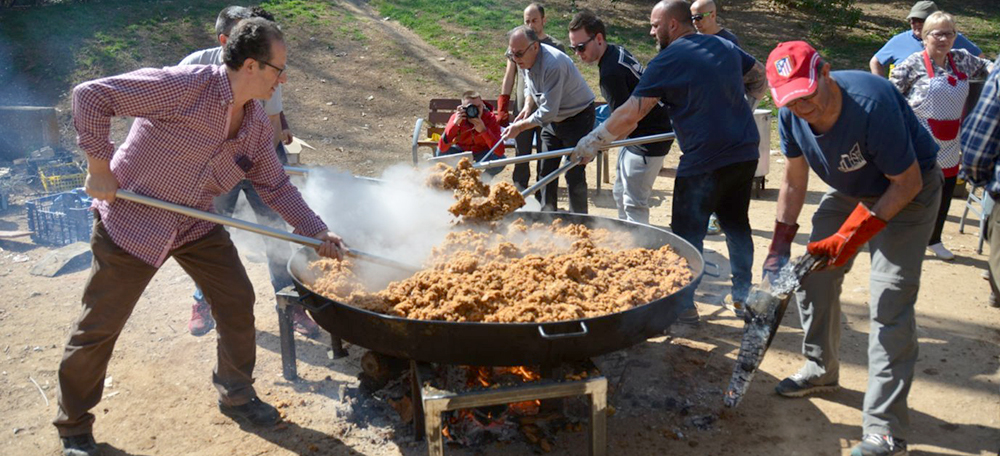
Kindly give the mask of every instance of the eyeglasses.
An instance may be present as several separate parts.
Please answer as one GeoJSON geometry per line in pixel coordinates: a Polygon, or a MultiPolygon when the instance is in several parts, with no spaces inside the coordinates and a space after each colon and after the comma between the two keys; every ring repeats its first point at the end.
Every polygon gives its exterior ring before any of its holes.
{"type": "Polygon", "coordinates": [[[538,42],[533,42],[527,47],[521,51],[514,52],[509,49],[505,54],[506,57],[511,60],[515,59],[519,59],[523,58],[528,51],[532,46],[538,42]]]}
{"type": "Polygon", "coordinates": [[[711,11],[709,12],[701,13],[692,15],[692,20],[697,22],[702,20],[707,17],[711,16],[714,12],[715,11],[711,11]]]}
{"type": "Polygon", "coordinates": [[[571,49],[576,53],[580,53],[584,52],[588,44],[596,38],[596,35],[592,35],[589,39],[584,42],[571,46],[571,49]]]}
{"type": "Polygon", "coordinates": [[[936,31],[929,32],[928,35],[933,38],[939,40],[943,40],[950,39],[956,36],[956,31],[946,31],[934,30],[936,31]]]}
{"type": "Polygon", "coordinates": [[[280,79],[281,74],[283,74],[283,73],[287,67],[287,66],[283,68],[282,67],[278,67],[268,62],[262,60],[258,61],[258,62],[264,65],[268,66],[277,70],[278,71],[278,75],[277,75],[280,79]]]}

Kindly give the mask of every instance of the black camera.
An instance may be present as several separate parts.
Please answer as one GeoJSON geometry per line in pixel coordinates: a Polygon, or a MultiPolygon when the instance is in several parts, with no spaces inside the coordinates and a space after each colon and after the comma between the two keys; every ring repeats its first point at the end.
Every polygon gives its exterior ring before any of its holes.
{"type": "Polygon", "coordinates": [[[464,110],[467,118],[477,118],[480,113],[478,106],[473,104],[465,106],[464,110]]]}

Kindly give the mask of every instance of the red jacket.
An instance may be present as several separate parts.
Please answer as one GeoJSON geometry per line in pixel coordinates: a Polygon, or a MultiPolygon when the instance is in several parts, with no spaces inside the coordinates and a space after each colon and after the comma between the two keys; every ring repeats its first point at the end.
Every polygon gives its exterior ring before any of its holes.
{"type": "MultiPolygon", "coordinates": [[[[481,133],[476,131],[474,125],[467,120],[460,125],[456,124],[458,113],[453,113],[446,126],[438,145],[440,151],[445,152],[453,146],[459,147],[462,151],[483,152],[489,151],[500,139],[501,129],[493,113],[488,110],[483,110],[479,117],[485,123],[485,130],[481,133]]],[[[498,147],[493,151],[497,156],[504,157],[504,147],[498,147]]]]}

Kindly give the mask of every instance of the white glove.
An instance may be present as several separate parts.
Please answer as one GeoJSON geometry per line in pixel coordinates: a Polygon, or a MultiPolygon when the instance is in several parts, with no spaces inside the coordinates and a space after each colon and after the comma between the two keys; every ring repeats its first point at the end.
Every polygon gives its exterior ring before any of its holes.
{"type": "Polygon", "coordinates": [[[602,123],[596,128],[578,142],[571,155],[572,160],[580,159],[582,164],[586,164],[595,157],[599,151],[607,147],[615,138],[606,128],[605,123],[602,123]]]}

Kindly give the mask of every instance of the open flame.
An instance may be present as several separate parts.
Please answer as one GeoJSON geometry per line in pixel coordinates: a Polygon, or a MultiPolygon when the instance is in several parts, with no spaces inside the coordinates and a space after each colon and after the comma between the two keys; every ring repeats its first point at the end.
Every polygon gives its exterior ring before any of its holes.
{"type": "MultiPolygon", "coordinates": [[[[467,445],[475,443],[485,436],[490,435],[499,440],[507,440],[517,434],[519,417],[539,415],[541,400],[531,400],[512,403],[502,406],[457,410],[448,420],[442,431],[445,438],[451,441],[459,441],[467,445]]],[[[499,367],[466,366],[466,387],[475,389],[511,386],[537,381],[542,378],[539,369],[527,366],[499,367]]]]}

